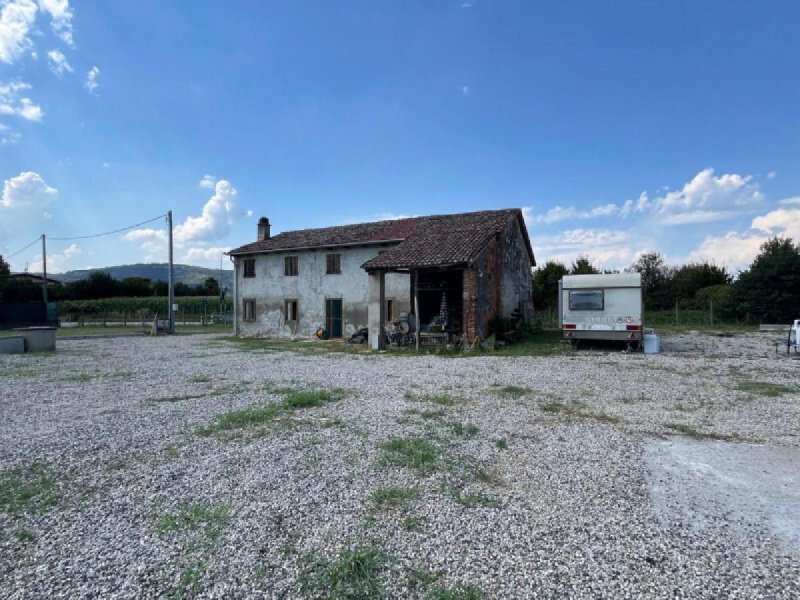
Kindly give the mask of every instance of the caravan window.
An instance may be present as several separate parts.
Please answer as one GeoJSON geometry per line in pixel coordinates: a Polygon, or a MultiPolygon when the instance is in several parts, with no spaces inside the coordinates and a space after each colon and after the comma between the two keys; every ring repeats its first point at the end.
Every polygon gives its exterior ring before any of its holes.
{"type": "Polygon", "coordinates": [[[569,291],[569,309],[575,311],[585,310],[602,311],[604,308],[604,294],[603,290],[582,290],[578,291],[569,291]]]}

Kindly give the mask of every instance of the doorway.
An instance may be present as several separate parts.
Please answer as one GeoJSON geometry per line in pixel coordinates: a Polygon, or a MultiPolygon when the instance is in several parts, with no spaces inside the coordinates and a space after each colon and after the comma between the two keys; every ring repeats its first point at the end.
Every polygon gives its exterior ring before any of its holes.
{"type": "Polygon", "coordinates": [[[342,338],[342,298],[338,299],[326,299],[325,324],[325,328],[328,333],[329,338],[342,338]]]}

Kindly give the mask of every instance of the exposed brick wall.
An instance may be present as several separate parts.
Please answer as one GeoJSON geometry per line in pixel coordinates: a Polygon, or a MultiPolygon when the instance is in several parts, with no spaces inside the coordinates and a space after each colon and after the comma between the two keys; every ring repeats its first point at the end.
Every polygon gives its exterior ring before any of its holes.
{"type": "Polygon", "coordinates": [[[463,333],[466,343],[472,343],[478,332],[478,271],[475,269],[464,269],[463,274],[463,333]]]}

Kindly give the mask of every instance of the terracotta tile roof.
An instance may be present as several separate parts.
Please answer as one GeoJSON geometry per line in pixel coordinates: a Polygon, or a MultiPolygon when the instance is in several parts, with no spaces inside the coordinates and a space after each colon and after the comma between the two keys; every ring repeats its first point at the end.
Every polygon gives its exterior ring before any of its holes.
{"type": "Polygon", "coordinates": [[[285,251],[387,242],[398,243],[363,265],[366,270],[456,265],[470,262],[494,234],[503,230],[509,220],[515,218],[519,220],[532,263],[534,259],[520,209],[504,209],[449,215],[439,215],[285,232],[266,240],[245,245],[231,251],[231,255],[285,251]]]}

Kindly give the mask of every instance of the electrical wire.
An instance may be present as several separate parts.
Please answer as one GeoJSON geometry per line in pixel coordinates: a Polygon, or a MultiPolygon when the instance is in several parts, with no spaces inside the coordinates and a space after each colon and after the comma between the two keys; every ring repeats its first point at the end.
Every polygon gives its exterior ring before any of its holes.
{"type": "Polygon", "coordinates": [[[10,259],[17,255],[26,250],[35,244],[41,241],[41,236],[39,236],[39,237],[29,244],[20,250],[16,252],[5,257],[6,259],[10,259]]]}
{"type": "Polygon", "coordinates": [[[169,214],[165,213],[156,217],[130,226],[107,232],[92,235],[69,237],[47,237],[48,240],[59,241],[67,241],[85,239],[100,237],[114,234],[129,230],[165,217],[169,214]]]}

